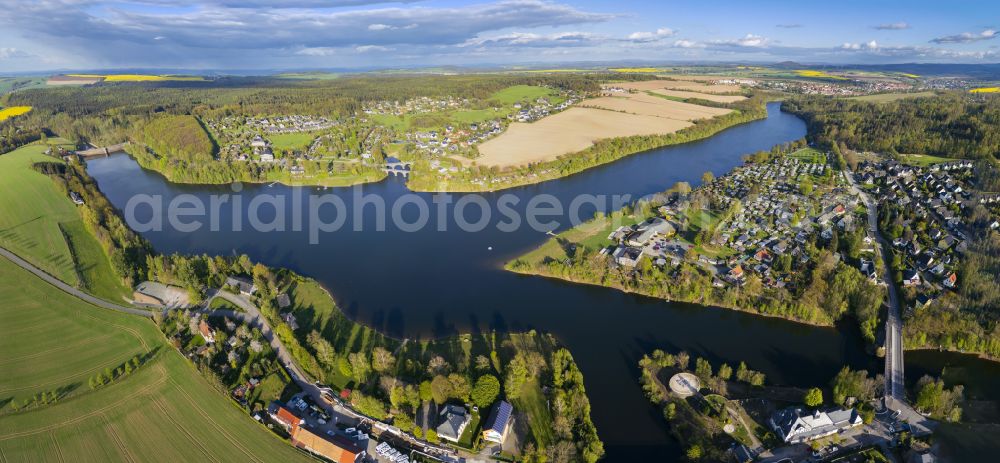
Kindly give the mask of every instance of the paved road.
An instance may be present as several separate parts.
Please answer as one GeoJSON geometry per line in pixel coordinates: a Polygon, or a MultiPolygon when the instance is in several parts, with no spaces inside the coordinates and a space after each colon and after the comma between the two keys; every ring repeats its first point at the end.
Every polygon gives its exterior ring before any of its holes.
{"type": "Polygon", "coordinates": [[[881,256],[884,264],[884,269],[882,277],[888,293],[888,307],[886,323],[885,358],[885,396],[893,402],[903,403],[905,399],[903,353],[899,298],[894,283],[891,279],[891,251],[888,243],[878,229],[878,220],[877,205],[862,189],[858,188],[851,173],[846,171],[844,174],[850,184],[853,191],[858,194],[867,209],[869,230],[879,243],[881,256]]]}
{"type": "Polygon", "coordinates": [[[97,298],[65,283],[31,264],[5,248],[0,247],[0,254],[12,262],[35,275],[59,289],[69,294],[96,306],[107,309],[145,317],[152,317],[153,312],[151,311],[138,308],[119,305],[97,298]]]}

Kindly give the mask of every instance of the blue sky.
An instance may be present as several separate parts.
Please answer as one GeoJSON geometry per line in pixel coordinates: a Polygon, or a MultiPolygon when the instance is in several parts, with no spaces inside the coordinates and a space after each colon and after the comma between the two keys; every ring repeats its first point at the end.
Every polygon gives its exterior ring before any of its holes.
{"type": "Polygon", "coordinates": [[[1000,1],[950,2],[877,0],[859,1],[699,1],[491,0],[402,0],[138,0],[116,1],[78,0],[0,0],[0,73],[39,70],[117,68],[229,69],[234,70],[399,67],[434,65],[524,64],[614,60],[782,62],[872,64],[908,62],[1000,62],[1000,23],[1000,1]]]}

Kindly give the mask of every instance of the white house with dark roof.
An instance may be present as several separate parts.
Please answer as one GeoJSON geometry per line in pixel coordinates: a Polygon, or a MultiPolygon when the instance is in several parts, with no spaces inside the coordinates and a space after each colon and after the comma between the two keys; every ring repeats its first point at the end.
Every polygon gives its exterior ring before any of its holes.
{"type": "Polygon", "coordinates": [[[440,412],[441,422],[436,429],[439,438],[453,442],[458,442],[463,432],[470,421],[470,417],[464,407],[450,404],[443,407],[440,412]]]}
{"type": "Polygon", "coordinates": [[[238,289],[240,293],[246,296],[252,296],[256,292],[257,288],[249,278],[238,276],[230,276],[225,280],[225,285],[235,287],[238,289]]]}
{"type": "Polygon", "coordinates": [[[769,420],[769,424],[785,443],[803,443],[831,435],[843,430],[849,429],[862,424],[862,419],[854,409],[843,409],[824,412],[818,410],[810,414],[806,413],[800,408],[787,408],[775,412],[769,420]]]}
{"type": "Polygon", "coordinates": [[[513,418],[513,406],[508,402],[501,400],[493,407],[484,424],[482,434],[484,440],[498,444],[502,444],[506,437],[510,429],[513,418]]]}

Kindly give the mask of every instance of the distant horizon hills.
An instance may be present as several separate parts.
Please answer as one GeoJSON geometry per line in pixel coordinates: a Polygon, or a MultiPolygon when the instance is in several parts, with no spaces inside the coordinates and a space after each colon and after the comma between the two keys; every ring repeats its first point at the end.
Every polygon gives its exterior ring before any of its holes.
{"type": "Polygon", "coordinates": [[[779,70],[788,70],[805,68],[840,71],[852,70],[882,72],[903,72],[926,76],[950,76],[983,79],[1000,79],[1000,63],[924,63],[852,64],[804,63],[793,61],[769,62],[729,62],[641,61],[630,60],[626,61],[602,61],[514,64],[476,65],[451,65],[399,67],[374,66],[351,68],[281,68],[259,69],[204,69],[182,68],[151,68],[59,69],[6,73],[0,72],[0,77],[50,76],[73,74],[123,74],[204,76],[271,77],[285,74],[306,76],[310,75],[385,73],[412,74],[445,74],[534,71],[564,69],[578,69],[582,71],[603,71],[611,68],[634,67],[665,68],[719,68],[712,71],[718,72],[742,66],[760,67],[779,70]]]}

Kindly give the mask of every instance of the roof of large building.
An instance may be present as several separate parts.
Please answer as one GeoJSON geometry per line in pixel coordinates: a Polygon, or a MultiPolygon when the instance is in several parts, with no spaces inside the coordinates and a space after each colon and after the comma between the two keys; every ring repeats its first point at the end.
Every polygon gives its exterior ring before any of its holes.
{"type": "Polygon", "coordinates": [[[788,408],[775,412],[771,419],[784,441],[796,440],[801,441],[823,436],[861,423],[861,418],[854,409],[844,409],[827,412],[816,411],[811,414],[805,413],[799,408],[788,408]]]}
{"type": "Polygon", "coordinates": [[[329,438],[313,433],[302,427],[296,427],[292,435],[293,443],[323,457],[338,463],[355,463],[358,456],[364,451],[355,442],[341,435],[336,435],[329,438]]]}
{"type": "Polygon", "coordinates": [[[509,422],[513,412],[513,408],[511,404],[505,401],[501,400],[492,409],[484,425],[483,429],[496,431],[498,433],[503,434],[504,430],[509,422]]]}

